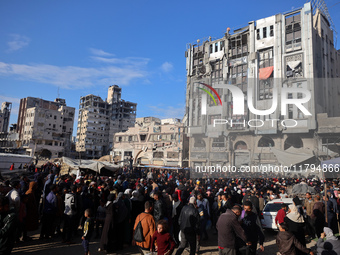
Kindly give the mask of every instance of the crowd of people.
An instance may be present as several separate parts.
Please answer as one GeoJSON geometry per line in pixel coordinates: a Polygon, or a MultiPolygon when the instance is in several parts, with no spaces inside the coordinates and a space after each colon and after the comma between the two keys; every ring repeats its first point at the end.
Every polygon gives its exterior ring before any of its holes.
{"type": "Polygon", "coordinates": [[[306,248],[306,242],[318,237],[316,245],[317,254],[340,254],[340,242],[334,235],[338,230],[338,211],[340,204],[339,183],[335,180],[330,181],[317,179],[291,178],[218,178],[190,179],[189,171],[180,171],[157,169],[135,169],[131,171],[124,169],[109,176],[100,176],[94,173],[79,173],[75,175],[60,175],[60,165],[49,163],[40,168],[29,167],[19,180],[5,180],[0,198],[0,254],[10,254],[15,242],[31,241],[30,232],[40,230],[40,239],[50,239],[60,236],[63,242],[69,244],[82,241],[85,254],[90,254],[91,240],[100,239],[100,251],[108,253],[115,252],[124,253],[124,249],[132,244],[137,246],[141,254],[172,254],[176,249],[176,255],[180,255],[187,248],[192,255],[199,253],[206,240],[215,239],[220,254],[255,254],[266,249],[264,245],[265,237],[261,224],[262,212],[267,202],[275,199],[288,197],[288,189],[297,184],[313,187],[315,192],[294,196],[291,205],[283,204],[275,219],[279,231],[276,238],[277,248],[282,255],[295,254],[314,254],[311,250],[306,248]]]}

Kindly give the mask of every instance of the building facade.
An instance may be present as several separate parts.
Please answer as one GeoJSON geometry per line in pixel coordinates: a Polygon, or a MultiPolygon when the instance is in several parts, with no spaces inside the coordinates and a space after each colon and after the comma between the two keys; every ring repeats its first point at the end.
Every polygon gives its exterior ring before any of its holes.
{"type": "Polygon", "coordinates": [[[289,151],[294,155],[294,148],[305,149],[311,153],[315,150],[322,150],[315,138],[318,122],[317,115],[324,112],[330,117],[340,117],[340,88],[339,84],[340,64],[340,53],[334,48],[333,25],[326,9],[320,10],[314,4],[306,3],[303,7],[296,10],[249,22],[247,26],[236,30],[232,34],[229,27],[223,38],[217,39],[197,40],[197,43],[188,45],[186,54],[187,87],[185,120],[189,142],[189,167],[218,165],[223,166],[236,166],[280,163],[278,154],[289,151]]]}
{"type": "Polygon", "coordinates": [[[99,158],[102,156],[110,154],[113,147],[113,138],[115,133],[125,131],[130,127],[134,126],[136,115],[137,104],[130,102],[121,99],[121,88],[116,85],[108,87],[108,95],[105,101],[98,96],[92,95],[88,95],[80,98],[79,112],[76,142],[76,151],[82,154],[82,157],[89,158],[99,158]]]}
{"type": "Polygon", "coordinates": [[[186,167],[187,163],[186,159],[188,154],[188,140],[184,132],[184,126],[179,119],[166,119],[162,120],[152,117],[145,117],[143,118],[137,118],[134,127],[130,127],[126,132],[119,132],[114,135],[114,158],[116,162],[120,162],[121,167],[122,166],[129,164],[131,159],[134,165],[148,165],[174,167],[186,167]]]}
{"type": "Polygon", "coordinates": [[[18,115],[17,131],[19,135],[20,145],[26,150],[27,154],[44,158],[54,158],[64,156],[68,156],[72,137],[74,120],[75,108],[66,106],[66,102],[64,99],[58,98],[53,101],[49,101],[38,98],[28,97],[20,100],[19,114],[18,115]]]}
{"type": "Polygon", "coordinates": [[[8,131],[10,116],[12,107],[12,103],[10,102],[4,102],[1,104],[0,115],[0,133],[3,133],[1,132],[7,133],[8,131]]]}

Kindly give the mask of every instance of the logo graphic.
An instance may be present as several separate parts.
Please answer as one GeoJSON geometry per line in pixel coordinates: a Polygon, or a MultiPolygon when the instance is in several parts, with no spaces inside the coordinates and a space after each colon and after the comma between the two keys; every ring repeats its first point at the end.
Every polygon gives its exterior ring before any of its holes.
{"type": "MultiPolygon", "coordinates": [[[[201,114],[204,115],[206,115],[207,98],[206,94],[203,94],[202,97],[201,106],[202,106],[201,110],[201,114]]],[[[222,107],[222,101],[216,90],[211,86],[207,84],[201,82],[197,84],[200,84],[210,89],[217,97],[219,101],[219,103],[222,107]]],[[[212,99],[215,105],[217,106],[217,103],[214,97],[211,92],[210,92],[206,89],[198,87],[198,89],[199,89],[207,93],[212,99]]]]}
{"type": "MultiPolygon", "coordinates": [[[[308,116],[312,115],[306,108],[303,104],[308,102],[311,98],[311,93],[308,89],[304,88],[295,88],[281,87],[281,115],[284,116],[286,115],[288,105],[295,105],[304,115],[308,116]],[[305,96],[301,98],[289,98],[288,94],[292,94],[293,93],[300,93],[305,96]]],[[[255,101],[253,95],[252,89],[248,87],[247,94],[247,103],[249,111],[254,114],[262,116],[267,115],[274,113],[277,108],[279,95],[278,88],[274,86],[273,91],[272,105],[271,105],[270,109],[264,110],[260,110],[256,109],[253,102],[255,101]]],[[[230,91],[232,95],[233,115],[245,115],[244,109],[245,95],[241,89],[234,85],[225,85],[224,88],[230,91]]],[[[217,107],[217,102],[211,93],[207,90],[203,88],[197,87],[206,92],[206,94],[202,94],[201,105],[201,114],[206,115],[207,111],[207,93],[213,100],[217,107]]],[[[216,90],[209,85],[200,82],[198,83],[210,89],[217,97],[221,107],[222,105],[222,101],[216,90]]]]}

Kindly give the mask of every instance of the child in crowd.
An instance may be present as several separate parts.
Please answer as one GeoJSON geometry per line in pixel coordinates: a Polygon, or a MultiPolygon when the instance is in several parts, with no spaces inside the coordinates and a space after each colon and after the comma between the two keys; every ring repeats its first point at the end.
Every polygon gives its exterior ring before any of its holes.
{"type": "Polygon", "coordinates": [[[175,247],[175,243],[168,231],[168,225],[166,221],[164,220],[159,220],[157,223],[157,230],[153,235],[151,242],[151,247],[150,249],[151,253],[154,249],[157,251],[157,255],[171,255],[173,252],[175,247]],[[155,241],[157,244],[157,246],[155,246],[155,241]]]}
{"type": "Polygon", "coordinates": [[[297,249],[305,253],[313,255],[313,252],[309,249],[308,249],[301,244],[292,233],[288,232],[288,227],[287,223],[284,222],[279,225],[279,229],[280,231],[277,236],[276,241],[280,255],[295,255],[296,253],[296,249],[297,249]]]}
{"type": "Polygon", "coordinates": [[[82,245],[83,245],[85,251],[85,255],[89,255],[90,254],[89,247],[89,242],[92,235],[94,229],[94,225],[93,220],[91,217],[91,211],[90,209],[86,209],[84,213],[86,220],[83,227],[82,245]]]}

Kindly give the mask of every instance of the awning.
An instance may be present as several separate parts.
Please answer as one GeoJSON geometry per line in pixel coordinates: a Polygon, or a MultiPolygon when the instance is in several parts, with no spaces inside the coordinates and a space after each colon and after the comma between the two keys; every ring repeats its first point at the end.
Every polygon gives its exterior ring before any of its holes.
{"type": "Polygon", "coordinates": [[[66,157],[64,157],[62,158],[63,164],[67,164],[72,170],[87,169],[100,173],[103,168],[113,171],[117,170],[120,167],[112,163],[106,162],[102,162],[94,160],[87,160],[73,159],[66,157]]]}
{"type": "Polygon", "coordinates": [[[296,165],[302,162],[314,157],[313,151],[306,149],[305,149],[290,147],[290,148],[284,151],[279,150],[274,148],[271,148],[271,150],[274,154],[276,157],[279,163],[280,164],[288,167],[296,165]]]}
{"type": "Polygon", "coordinates": [[[273,66],[269,66],[271,67],[260,68],[259,71],[259,78],[260,80],[264,80],[268,79],[271,75],[273,71],[273,66]]]}
{"type": "Polygon", "coordinates": [[[339,178],[340,172],[340,157],[336,158],[334,158],[326,161],[322,161],[321,164],[321,168],[325,178],[339,178]]]}
{"type": "Polygon", "coordinates": [[[321,168],[324,168],[331,167],[335,168],[335,165],[339,170],[340,168],[340,157],[336,158],[334,158],[326,161],[322,161],[321,164],[321,168]]]}

